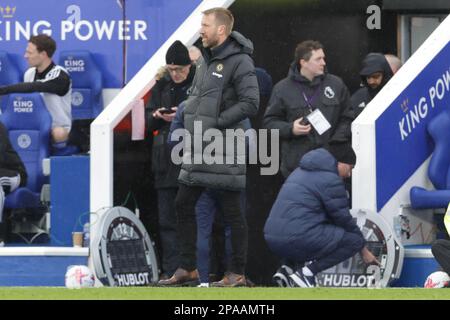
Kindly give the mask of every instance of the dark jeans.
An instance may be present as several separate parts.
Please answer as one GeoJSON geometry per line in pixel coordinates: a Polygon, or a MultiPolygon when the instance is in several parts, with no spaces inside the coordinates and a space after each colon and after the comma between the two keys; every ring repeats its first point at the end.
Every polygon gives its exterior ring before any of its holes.
{"type": "MultiPolygon", "coordinates": [[[[195,206],[205,188],[202,187],[188,186],[180,184],[176,200],[178,235],[180,254],[180,267],[189,271],[196,269],[197,262],[196,257],[197,225],[195,206]]],[[[229,271],[239,274],[244,274],[247,256],[248,232],[245,216],[241,214],[240,203],[240,192],[222,190],[216,194],[219,205],[219,207],[223,213],[225,225],[230,227],[231,233],[231,244],[232,250],[229,271]]],[[[211,216],[215,213],[211,211],[211,216]]]]}
{"type": "Polygon", "coordinates": [[[179,256],[179,251],[177,237],[177,230],[176,217],[175,200],[178,188],[165,188],[163,189],[157,189],[158,201],[158,209],[159,229],[161,248],[160,256],[162,264],[162,272],[170,276],[175,272],[180,263],[179,256]]]}
{"type": "MultiPolygon", "coordinates": [[[[219,214],[217,200],[214,193],[206,189],[201,195],[196,204],[197,234],[197,267],[201,283],[202,282],[209,282],[210,265],[211,263],[220,264],[219,262],[212,261],[211,256],[211,249],[214,240],[213,233],[213,224],[219,214]]],[[[223,254],[223,246],[218,249],[223,254]]]]}
{"type": "Polygon", "coordinates": [[[450,274],[450,240],[442,239],[438,239],[433,243],[431,248],[433,256],[434,256],[437,261],[444,271],[448,274],[450,274]]]}
{"type": "MultiPolygon", "coordinates": [[[[210,273],[220,277],[226,270],[224,269],[231,256],[230,228],[224,222],[223,214],[220,208],[219,201],[221,190],[216,190],[206,189],[201,195],[196,205],[197,225],[197,267],[201,282],[208,282],[210,273]]],[[[246,194],[244,190],[240,193],[241,209],[241,213],[245,215],[246,201],[246,194]]]]}
{"type": "Polygon", "coordinates": [[[326,256],[320,258],[316,260],[308,266],[312,273],[316,274],[340,263],[355,255],[357,253],[364,247],[365,242],[361,235],[354,233],[349,232],[345,232],[343,237],[338,244],[336,250],[330,254],[326,256]]]}

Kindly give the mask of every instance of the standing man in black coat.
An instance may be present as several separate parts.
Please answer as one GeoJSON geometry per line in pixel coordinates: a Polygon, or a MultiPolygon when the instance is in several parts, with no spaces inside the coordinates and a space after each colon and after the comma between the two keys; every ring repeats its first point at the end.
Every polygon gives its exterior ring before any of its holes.
{"type": "Polygon", "coordinates": [[[176,200],[178,231],[181,259],[179,267],[170,279],[158,282],[161,286],[198,284],[198,273],[196,267],[196,224],[195,205],[201,194],[207,188],[221,190],[219,200],[226,224],[231,227],[231,241],[232,245],[231,262],[223,279],[210,285],[232,287],[246,285],[245,273],[248,234],[246,220],[240,209],[240,191],[245,188],[246,174],[246,163],[241,161],[245,156],[239,148],[235,151],[236,144],[241,142],[244,147],[244,138],[239,138],[237,143],[233,140],[230,147],[226,142],[223,152],[216,152],[212,159],[203,152],[204,148],[190,148],[201,133],[202,139],[206,130],[223,133],[228,129],[244,129],[244,119],[256,114],[259,103],[259,90],[252,57],[253,43],[237,32],[232,32],[234,18],[229,10],[222,8],[213,8],[203,12],[200,31],[203,47],[203,56],[197,62],[197,69],[189,97],[186,101],[184,112],[184,123],[187,133],[184,138],[183,161],[179,179],[180,185],[176,200]],[[215,161],[218,156],[222,161],[215,161]],[[201,130],[199,135],[199,125],[201,130]]]}
{"type": "Polygon", "coordinates": [[[13,191],[19,187],[25,186],[27,182],[27,175],[25,167],[17,152],[13,149],[8,136],[8,132],[5,126],[0,121],[0,246],[4,246],[5,234],[5,224],[3,221],[3,208],[5,199],[5,195],[13,191]]]}
{"type": "Polygon", "coordinates": [[[264,118],[264,126],[269,129],[279,129],[280,137],[282,141],[281,152],[281,171],[285,179],[296,168],[299,160],[304,154],[311,150],[322,147],[327,147],[330,142],[348,142],[351,138],[351,123],[353,119],[353,114],[351,109],[349,92],[342,79],[326,72],[325,54],[321,42],[308,40],[298,44],[295,51],[295,59],[291,66],[287,77],[276,84],[273,90],[264,118]]]}
{"type": "Polygon", "coordinates": [[[152,170],[154,174],[154,185],[157,191],[158,203],[159,230],[161,245],[162,279],[167,278],[175,271],[179,263],[179,252],[176,234],[176,219],[175,200],[178,189],[178,178],[180,167],[171,161],[170,152],[167,141],[171,122],[175,116],[178,105],[187,98],[188,92],[195,74],[195,68],[191,63],[187,48],[178,39],[169,48],[166,54],[166,61],[165,72],[153,87],[148,107],[150,114],[148,121],[149,130],[153,133],[152,160],[152,170]]]}

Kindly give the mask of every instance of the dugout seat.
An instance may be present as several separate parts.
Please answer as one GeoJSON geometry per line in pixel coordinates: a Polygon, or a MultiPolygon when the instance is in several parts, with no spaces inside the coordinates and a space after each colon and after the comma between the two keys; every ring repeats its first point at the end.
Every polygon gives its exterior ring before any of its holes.
{"type": "Polygon", "coordinates": [[[72,120],[83,119],[94,119],[99,115],[103,108],[102,91],[103,87],[102,76],[100,69],[95,62],[91,53],[84,50],[78,51],[62,51],[60,55],[60,63],[70,74],[72,81],[72,120]]]}
{"type": "Polygon", "coordinates": [[[84,50],[75,50],[71,51],[62,51],[60,55],[60,63],[70,74],[72,81],[72,128],[68,142],[78,147],[82,153],[90,151],[90,124],[101,112],[103,109],[102,88],[103,90],[102,73],[95,61],[92,54],[88,51],[84,50]]]}
{"type": "MultiPolygon", "coordinates": [[[[44,159],[49,157],[50,153],[50,139],[52,120],[50,115],[40,94],[38,93],[20,94],[17,93],[9,95],[6,106],[5,112],[1,115],[0,120],[5,126],[8,131],[9,138],[13,147],[21,158],[26,168],[28,177],[27,186],[19,188],[6,196],[4,208],[23,212],[29,210],[35,214],[39,215],[37,219],[38,223],[33,222],[26,229],[31,233],[39,234],[44,233],[48,234],[48,230],[44,230],[45,223],[43,213],[43,206],[41,200],[41,192],[44,185],[48,179],[44,174],[42,164],[44,159]]],[[[22,221],[25,222],[25,217],[22,217],[22,221]]]]}
{"type": "Polygon", "coordinates": [[[416,209],[447,208],[450,202],[450,139],[448,139],[450,131],[450,112],[443,111],[430,120],[427,126],[427,131],[434,142],[434,150],[429,163],[428,171],[428,176],[436,190],[427,190],[421,187],[411,187],[410,194],[411,206],[416,209]]]}
{"type": "MultiPolygon", "coordinates": [[[[11,58],[9,54],[5,51],[0,51],[0,86],[4,86],[22,82],[22,76],[20,71],[14,63],[11,58]]],[[[9,96],[5,95],[6,96],[0,96],[0,107],[2,112],[5,110],[6,102],[9,96]]]]}

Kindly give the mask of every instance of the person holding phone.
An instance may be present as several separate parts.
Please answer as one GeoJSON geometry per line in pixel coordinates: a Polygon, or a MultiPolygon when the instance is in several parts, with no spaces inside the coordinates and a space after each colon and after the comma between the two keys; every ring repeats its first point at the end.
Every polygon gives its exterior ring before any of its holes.
{"type": "MultiPolygon", "coordinates": [[[[259,89],[253,59],[253,43],[237,31],[233,31],[234,17],[228,9],[216,6],[203,12],[199,33],[202,41],[202,56],[197,61],[196,75],[189,96],[184,105],[183,121],[185,130],[183,136],[184,146],[193,145],[194,136],[198,137],[196,126],[202,124],[202,134],[208,135],[208,129],[225,134],[230,130],[244,130],[246,119],[257,114],[259,103],[259,89]]],[[[223,213],[224,222],[231,229],[231,254],[222,280],[210,283],[214,287],[235,287],[247,285],[245,270],[247,260],[248,232],[246,218],[241,209],[241,193],[246,187],[246,164],[239,160],[245,159],[245,149],[238,148],[238,140],[226,141],[226,147],[218,156],[218,160],[203,152],[204,148],[184,149],[179,179],[179,189],[175,202],[177,210],[178,236],[180,248],[180,265],[170,279],[158,281],[159,286],[195,285],[199,279],[197,267],[196,243],[197,237],[196,203],[206,189],[218,190],[218,201],[223,213]]]]}
{"type": "Polygon", "coordinates": [[[161,259],[162,271],[160,278],[166,278],[174,273],[179,263],[179,254],[176,236],[176,222],[175,199],[178,189],[178,178],[180,167],[171,161],[170,152],[167,140],[171,123],[175,117],[177,106],[187,98],[188,92],[194,78],[195,68],[191,63],[188,50],[178,39],[169,48],[166,54],[166,61],[165,72],[161,74],[151,91],[151,97],[147,106],[148,129],[153,133],[152,158],[152,170],[154,178],[154,186],[157,191],[158,203],[159,230],[161,251],[159,255],[161,259]]]}
{"type": "Polygon", "coordinates": [[[326,147],[330,142],[349,142],[351,138],[351,123],[353,119],[353,112],[351,108],[349,91],[343,81],[337,76],[327,73],[324,50],[321,42],[310,40],[299,43],[296,47],[294,61],[291,66],[287,77],[276,84],[272,92],[264,117],[264,126],[269,129],[278,129],[282,140],[281,157],[281,172],[286,179],[291,172],[297,168],[299,161],[304,154],[311,150],[322,147],[326,147]]]}

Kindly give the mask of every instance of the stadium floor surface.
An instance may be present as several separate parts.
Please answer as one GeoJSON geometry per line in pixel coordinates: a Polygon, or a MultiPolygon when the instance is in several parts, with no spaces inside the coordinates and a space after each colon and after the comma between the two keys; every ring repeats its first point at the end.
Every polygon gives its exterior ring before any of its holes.
{"type": "Polygon", "coordinates": [[[62,287],[2,287],[0,291],[0,300],[450,300],[450,289],[397,288],[373,289],[354,288],[350,289],[338,288],[312,288],[308,289],[294,288],[274,288],[270,287],[240,288],[159,288],[151,287],[105,288],[69,289],[62,287]]]}

